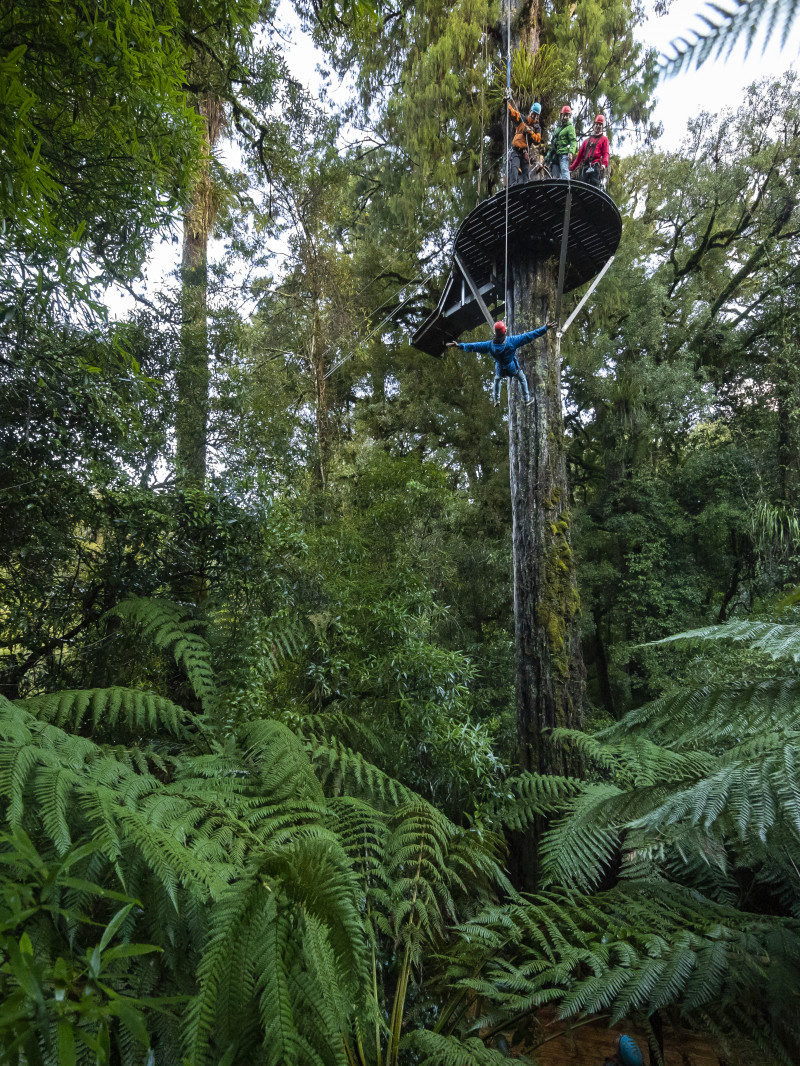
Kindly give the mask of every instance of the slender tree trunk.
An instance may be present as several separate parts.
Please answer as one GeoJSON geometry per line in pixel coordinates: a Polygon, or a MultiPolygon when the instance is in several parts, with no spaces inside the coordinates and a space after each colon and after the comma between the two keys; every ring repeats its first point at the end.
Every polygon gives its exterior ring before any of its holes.
{"type": "MultiPolygon", "coordinates": [[[[580,612],[574,560],[570,543],[570,514],[560,380],[560,346],[553,331],[519,351],[518,356],[529,382],[533,403],[525,408],[516,381],[510,389],[509,436],[512,502],[516,671],[517,757],[520,769],[541,773],[577,773],[579,760],[548,741],[547,731],[557,726],[580,727],[583,671],[580,641],[580,612]]],[[[520,333],[545,323],[555,307],[557,262],[521,261],[510,265],[508,317],[510,332],[520,333]]],[[[512,864],[519,888],[532,889],[537,881],[535,832],[515,840],[512,864]]]]}
{"type": "Polygon", "coordinates": [[[325,490],[327,483],[327,475],[330,447],[330,422],[328,406],[326,371],[324,362],[325,346],[321,326],[319,310],[320,295],[315,293],[314,300],[315,309],[311,343],[310,359],[315,391],[315,419],[317,443],[317,458],[316,475],[321,488],[325,490]]]}
{"type": "Polygon", "coordinates": [[[214,216],[214,199],[210,169],[211,149],[221,130],[222,112],[219,102],[210,98],[202,98],[195,106],[205,120],[205,155],[193,192],[192,204],[185,214],[182,256],[182,318],[180,352],[177,374],[176,449],[176,464],[179,483],[186,487],[202,486],[205,480],[210,376],[207,313],[208,287],[208,240],[214,216]]]}
{"type": "MultiPolygon", "coordinates": [[[[177,401],[175,424],[177,485],[182,490],[203,489],[206,477],[210,377],[208,325],[208,244],[215,213],[215,199],[211,173],[211,150],[221,131],[224,117],[221,103],[213,97],[200,97],[194,105],[203,118],[205,135],[204,153],[189,210],[185,212],[181,270],[182,292],[182,315],[179,359],[176,377],[177,401]]],[[[204,540],[197,537],[193,501],[184,498],[183,515],[188,551],[186,557],[188,568],[181,576],[176,591],[179,596],[193,602],[202,614],[207,597],[207,561],[204,540]]]]}

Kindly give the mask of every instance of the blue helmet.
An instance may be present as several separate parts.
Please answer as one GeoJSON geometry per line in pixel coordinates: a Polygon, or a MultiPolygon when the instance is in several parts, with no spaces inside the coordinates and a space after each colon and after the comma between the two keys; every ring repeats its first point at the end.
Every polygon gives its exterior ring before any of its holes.
{"type": "Polygon", "coordinates": [[[623,1066],[644,1066],[644,1059],[641,1050],[634,1039],[626,1035],[622,1035],[619,1039],[618,1045],[620,1058],[623,1066]]]}
{"type": "Polygon", "coordinates": [[[537,114],[537,115],[541,113],[542,108],[540,103],[534,102],[531,109],[533,113],[537,114]]]}

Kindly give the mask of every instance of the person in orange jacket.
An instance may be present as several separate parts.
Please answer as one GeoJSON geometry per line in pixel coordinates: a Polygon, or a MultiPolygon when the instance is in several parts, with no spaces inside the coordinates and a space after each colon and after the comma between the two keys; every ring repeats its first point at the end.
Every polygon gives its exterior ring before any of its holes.
{"type": "Polygon", "coordinates": [[[608,167],[609,157],[609,142],[605,132],[605,117],[600,113],[595,120],[592,134],[583,141],[577,154],[570,166],[570,171],[577,171],[576,177],[580,180],[595,187],[600,188],[602,179],[608,167]]]}
{"type": "Polygon", "coordinates": [[[529,180],[530,172],[530,148],[541,143],[542,136],[539,118],[541,111],[541,104],[535,102],[527,116],[524,120],[521,113],[508,99],[507,103],[508,109],[517,126],[512,142],[509,159],[508,180],[509,186],[525,183],[529,180]]]}

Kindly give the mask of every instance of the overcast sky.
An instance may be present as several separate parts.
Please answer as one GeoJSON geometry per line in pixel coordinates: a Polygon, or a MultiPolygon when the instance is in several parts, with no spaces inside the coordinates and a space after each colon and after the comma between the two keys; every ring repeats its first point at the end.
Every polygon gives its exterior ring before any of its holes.
{"type": "MultiPolygon", "coordinates": [[[[784,48],[780,48],[780,33],[775,33],[769,46],[762,52],[763,38],[757,38],[746,60],[744,42],[740,43],[727,60],[709,61],[700,68],[661,82],[656,93],[657,102],[654,119],[663,124],[664,134],[658,146],[670,150],[678,149],[685,130],[687,117],[701,110],[717,112],[726,107],[738,107],[743,100],[745,90],[752,82],[765,77],[777,77],[790,67],[800,71],[800,16],[784,48]]],[[[639,38],[649,46],[663,50],[672,39],[685,34],[687,29],[700,24],[695,15],[704,8],[695,0],[674,0],[669,14],[661,18],[651,17],[638,31],[639,38]]]]}

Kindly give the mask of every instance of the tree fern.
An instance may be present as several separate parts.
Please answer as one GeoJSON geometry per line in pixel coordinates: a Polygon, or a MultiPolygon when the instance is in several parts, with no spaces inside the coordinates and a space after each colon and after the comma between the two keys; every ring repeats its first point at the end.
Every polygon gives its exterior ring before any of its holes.
{"type": "Polygon", "coordinates": [[[688,1022],[701,1023],[706,1016],[713,1018],[721,1033],[755,1031],[769,1035],[769,1052],[781,1062],[791,1062],[779,1021],[782,1011],[788,1010],[797,988],[800,922],[757,915],[711,903],[700,895],[663,881],[630,882],[612,891],[594,896],[561,895],[539,896],[485,915],[459,928],[469,947],[450,975],[495,1006],[475,1021],[475,1026],[499,1025],[542,1004],[555,1002],[563,1018],[611,1012],[612,1022],[639,1010],[648,1013],[675,1006],[688,1022]],[[470,964],[481,976],[467,976],[470,964]],[[782,987],[777,996],[772,992],[775,982],[782,987]]]}
{"type": "MultiPolygon", "coordinates": [[[[486,1047],[480,1039],[474,1037],[461,1040],[453,1036],[445,1036],[432,1032],[417,1029],[405,1038],[403,1046],[418,1053],[420,1066],[507,1066],[509,1059],[505,1054],[486,1047]]],[[[526,1056],[517,1056],[514,1061],[525,1063],[530,1062],[526,1056]]]]}
{"type": "Polygon", "coordinates": [[[487,813],[490,821],[501,823],[518,832],[533,824],[537,817],[563,807],[565,801],[580,792],[584,786],[581,780],[526,772],[518,776],[509,778],[504,781],[500,790],[501,794],[489,807],[487,813]]]}
{"type": "Polygon", "coordinates": [[[49,722],[73,732],[89,732],[94,739],[127,740],[155,737],[164,730],[173,737],[187,737],[194,717],[169,700],[154,693],[119,687],[105,689],[63,691],[19,701],[19,705],[40,720],[49,722]]]}
{"type": "Polygon", "coordinates": [[[800,659],[800,624],[742,620],[688,631],[665,638],[656,644],[664,644],[679,642],[692,646],[717,641],[729,641],[746,645],[751,649],[766,655],[773,659],[790,659],[796,662],[800,659]]]}
{"type": "Polygon", "coordinates": [[[383,807],[395,807],[414,798],[416,794],[382,771],[358,753],[334,738],[327,738],[311,733],[306,736],[306,744],[317,772],[328,791],[335,793],[345,792],[352,795],[361,796],[376,805],[383,807]]]}
{"type": "Polygon", "coordinates": [[[195,695],[205,713],[209,713],[215,708],[217,699],[217,687],[208,644],[195,630],[198,624],[187,619],[187,612],[169,601],[130,597],[110,611],[107,617],[115,617],[136,628],[160,650],[171,654],[177,664],[185,673],[195,695]]]}
{"type": "Polygon", "coordinates": [[[502,844],[491,835],[457,827],[435,808],[365,762],[324,742],[307,741],[270,719],[251,722],[235,737],[215,741],[215,753],[193,751],[194,719],[144,693],[99,691],[56,695],[25,704],[0,704],[0,800],[10,824],[36,841],[35,853],[69,856],[91,839],[66,889],[74,907],[86,901],[82,884],[99,883],[110,901],[117,885],[143,902],[126,920],[164,949],[164,962],[136,972],[138,987],[179,990],[190,997],[183,1037],[158,1016],[163,1047],[178,1048],[183,1038],[192,1062],[367,1064],[362,1034],[375,1032],[378,1046],[385,1037],[383,985],[375,955],[400,953],[404,991],[392,1010],[400,1028],[405,998],[415,967],[447,938],[449,922],[470,913],[476,899],[507,885],[499,865],[502,844]],[[323,787],[313,759],[348,763],[335,788],[323,787]],[[149,744],[159,743],[161,769],[154,773],[151,760],[131,757],[147,731],[149,744]],[[360,795],[342,794],[347,780],[360,795]],[[92,738],[75,734],[73,728],[92,732],[92,738]]]}

